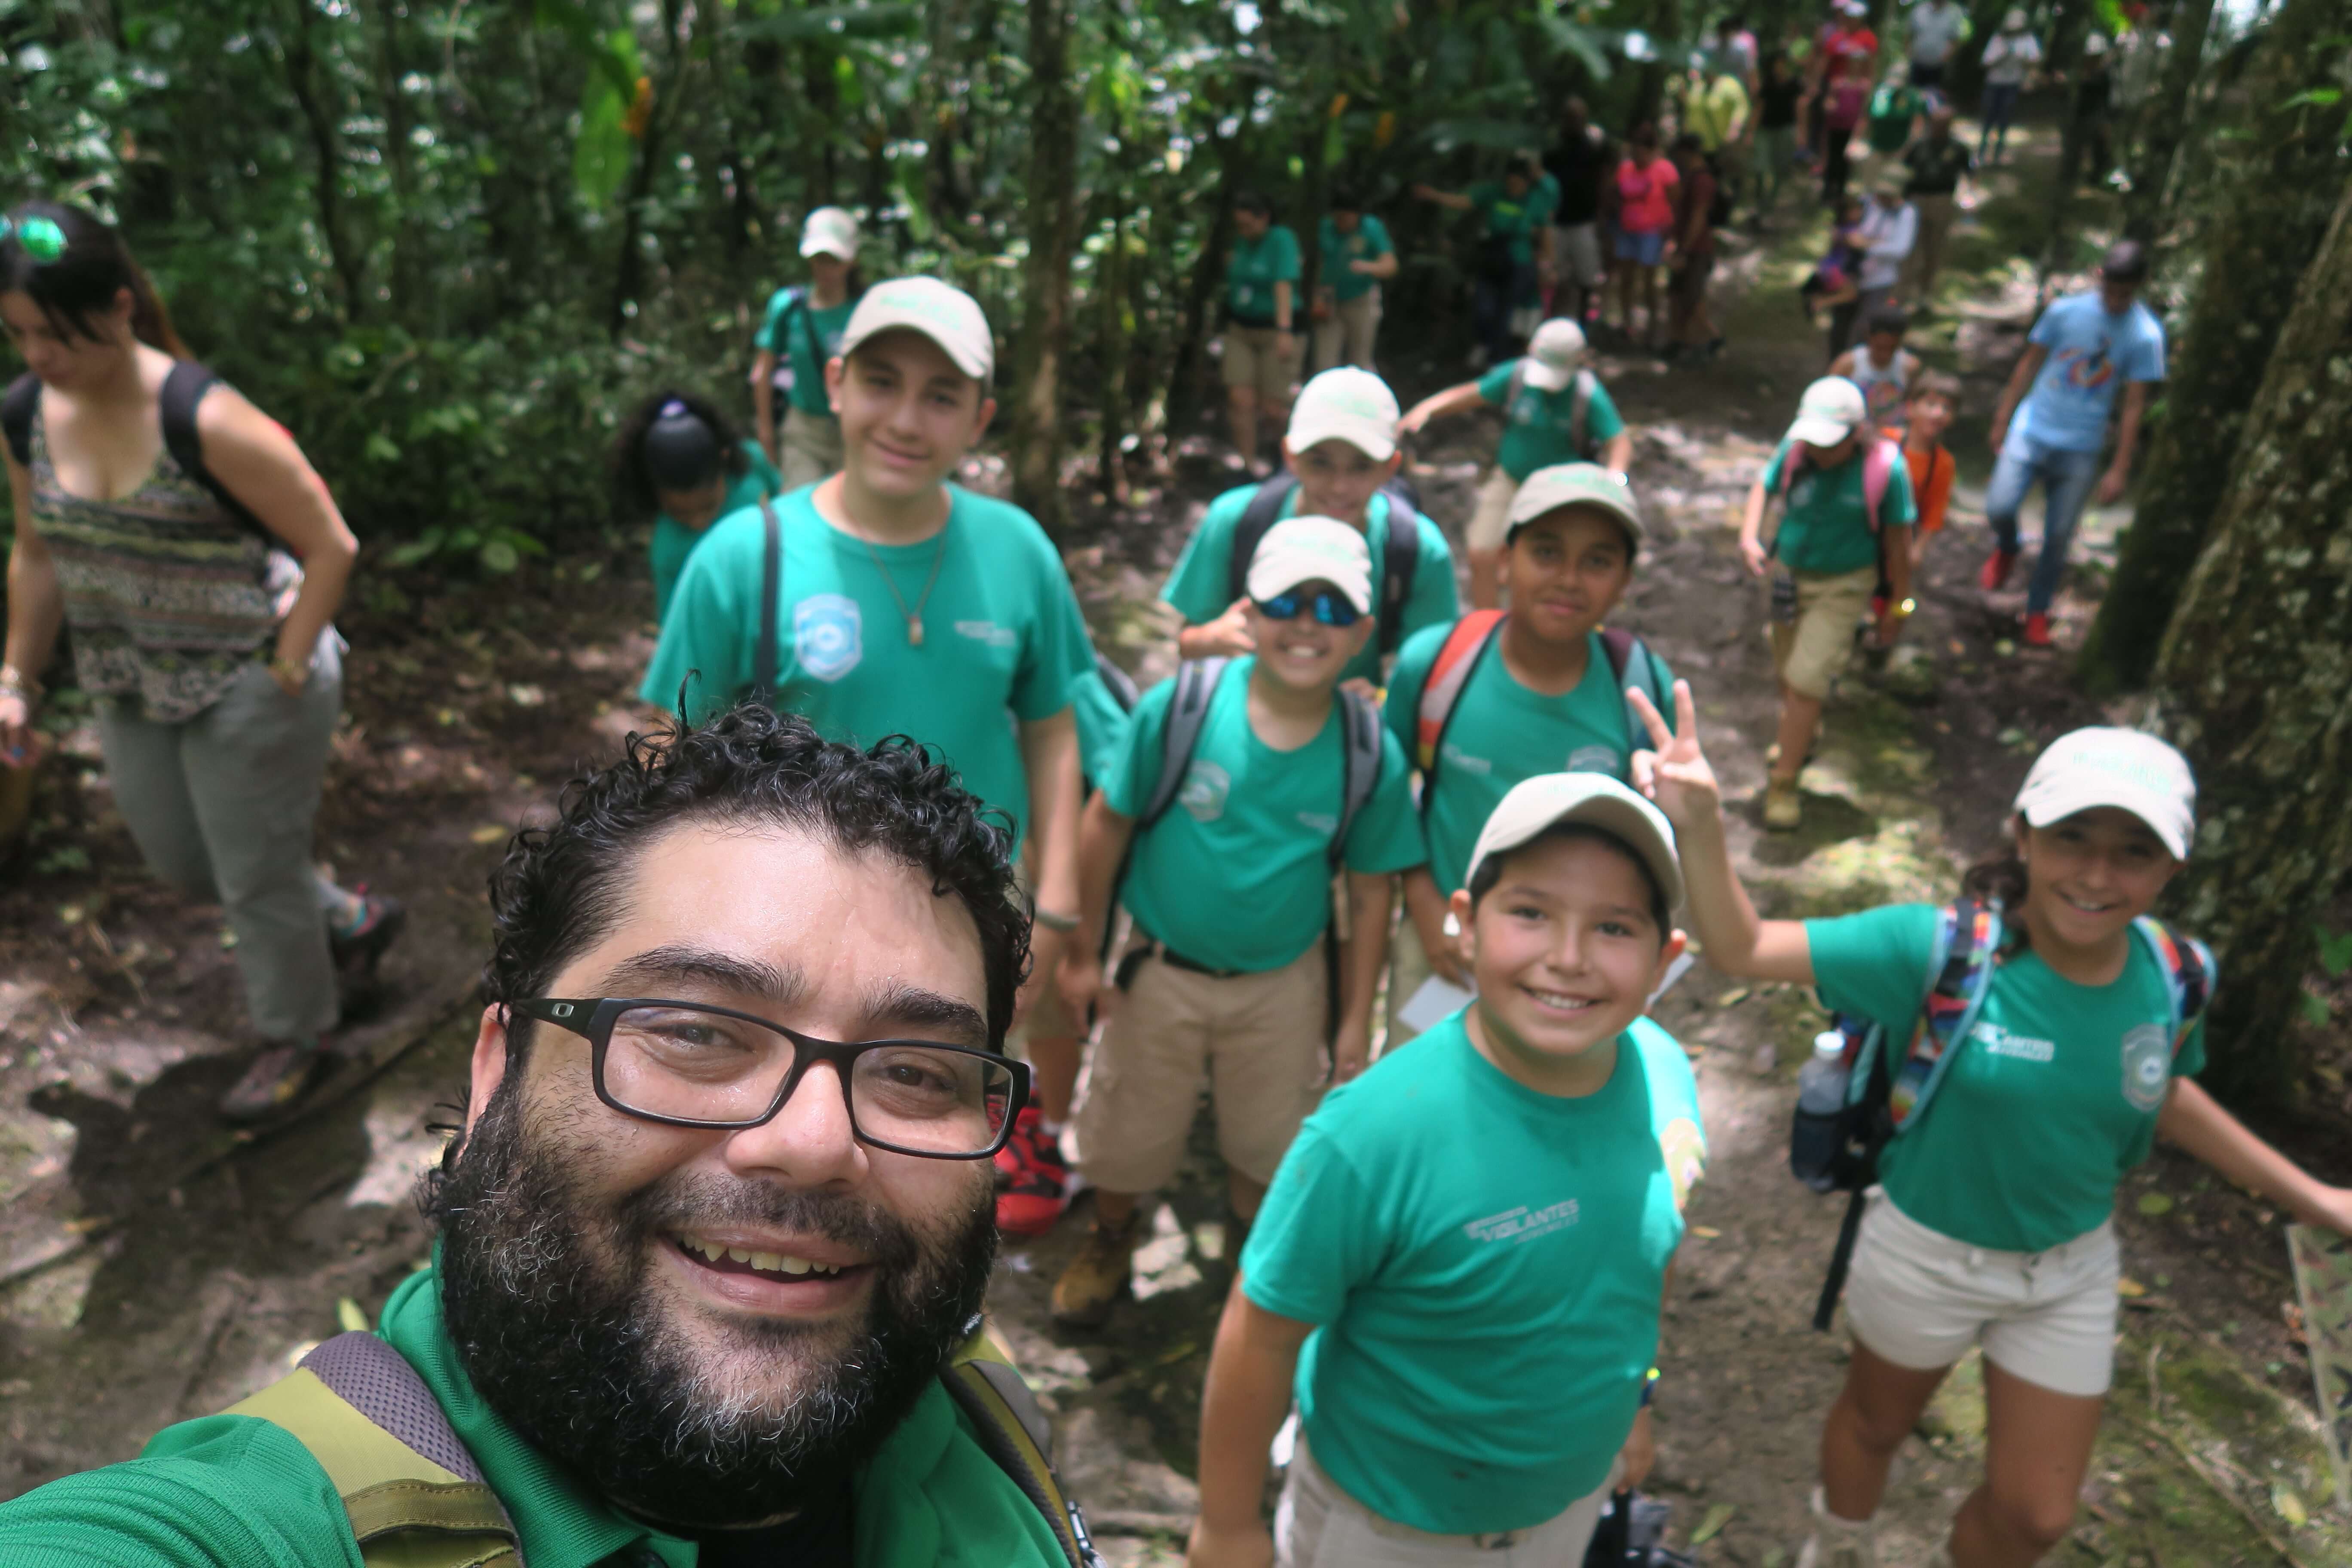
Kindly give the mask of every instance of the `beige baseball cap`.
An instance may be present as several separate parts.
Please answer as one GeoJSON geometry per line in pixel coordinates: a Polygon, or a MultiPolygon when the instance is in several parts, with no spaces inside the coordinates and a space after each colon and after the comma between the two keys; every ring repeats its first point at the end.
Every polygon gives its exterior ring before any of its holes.
{"type": "Polygon", "coordinates": [[[1592,773],[1565,773],[1533,776],[1513,786],[1494,809],[1479,835],[1465,874],[1465,881],[1475,881],[1484,859],[1526,845],[1557,824],[1578,823],[1601,829],[1621,840],[1641,858],[1664,893],[1670,910],[1683,902],[1684,888],[1673,828],[1656,806],[1612,776],[1592,773]]]}
{"type": "Polygon", "coordinates": [[[1373,607],[1370,553],[1363,533],[1348,524],[1327,517],[1305,516],[1278,521],[1262,537],[1254,552],[1244,583],[1250,598],[1263,602],[1309,581],[1328,582],[1343,593],[1360,614],[1369,614],[1373,607]]]}
{"type": "Polygon", "coordinates": [[[1396,452],[1395,429],[1402,415],[1398,401],[1387,384],[1374,373],[1353,367],[1338,367],[1316,375],[1303,386],[1294,405],[1286,437],[1291,452],[1301,453],[1327,439],[1342,439],[1376,462],[1384,462],[1396,452]]]}
{"type": "Polygon", "coordinates": [[[1843,376],[1825,376],[1810,384],[1801,395],[1798,414],[1787,433],[1787,439],[1819,447],[1833,447],[1853,434],[1868,418],[1866,400],[1861,387],[1843,376]]]}
{"type": "Polygon", "coordinates": [[[841,342],[840,353],[845,358],[876,334],[900,328],[914,330],[933,340],[964,374],[986,384],[993,371],[993,336],[978,302],[969,293],[934,278],[919,276],[892,279],[868,289],[853,312],[841,342]]]}
{"type": "Polygon", "coordinates": [[[823,254],[832,256],[845,262],[855,263],[858,258],[860,230],[856,218],[845,209],[836,206],[826,206],[813,210],[804,221],[799,253],[804,258],[823,254]]]}
{"type": "Polygon", "coordinates": [[[1594,463],[1579,462],[1552,466],[1531,472],[1515,495],[1507,515],[1507,542],[1522,525],[1561,507],[1581,504],[1600,506],[1620,521],[1627,531],[1629,547],[1638,551],[1642,536],[1642,526],[1638,507],[1626,481],[1594,463]]]}
{"type": "Polygon", "coordinates": [[[1558,392],[1568,385],[1584,359],[1587,344],[1584,333],[1576,322],[1561,317],[1544,322],[1531,338],[1522,374],[1526,384],[1546,393],[1558,392]]]}
{"type": "Polygon", "coordinates": [[[2196,786],[2189,766],[2179,752],[2158,738],[2142,731],[2111,727],[2090,727],[2071,731],[2052,742],[2035,761],[2015,799],[2014,810],[2034,827],[2045,827],[2082,811],[2106,805],[2122,809],[2144,821],[2177,859],[2187,859],[2193,837],[2196,786]]]}

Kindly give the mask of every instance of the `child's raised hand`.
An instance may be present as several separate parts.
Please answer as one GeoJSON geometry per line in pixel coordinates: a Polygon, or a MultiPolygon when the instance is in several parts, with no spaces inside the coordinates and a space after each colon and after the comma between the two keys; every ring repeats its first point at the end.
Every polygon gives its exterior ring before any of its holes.
{"type": "Polygon", "coordinates": [[[1671,731],[1647,694],[1635,688],[1628,688],[1627,697],[1649,732],[1650,747],[1634,752],[1631,767],[1633,787],[1654,803],[1677,828],[1715,816],[1720,811],[1720,789],[1697,739],[1695,703],[1687,679],[1675,682],[1675,722],[1671,731]]]}

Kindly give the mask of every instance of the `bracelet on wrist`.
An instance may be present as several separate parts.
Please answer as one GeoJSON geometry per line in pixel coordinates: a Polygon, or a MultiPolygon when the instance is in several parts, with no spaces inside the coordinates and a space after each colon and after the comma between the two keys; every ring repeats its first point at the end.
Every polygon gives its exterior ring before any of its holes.
{"type": "Polygon", "coordinates": [[[18,696],[29,704],[37,704],[45,693],[45,689],[37,679],[28,676],[13,665],[0,664],[0,692],[18,696]]]}
{"type": "Polygon", "coordinates": [[[307,686],[310,673],[310,663],[275,656],[269,661],[267,667],[270,674],[283,685],[290,685],[298,689],[307,686]]]}
{"type": "Polygon", "coordinates": [[[1080,923],[1078,916],[1055,912],[1040,906],[1033,909],[1033,920],[1035,924],[1056,933],[1066,934],[1076,931],[1080,923]]]}
{"type": "Polygon", "coordinates": [[[1654,1391],[1661,1375],[1658,1368],[1652,1366],[1643,1378],[1639,1399],[1639,1407],[1647,1408],[1652,1403],[1654,1391]]]}

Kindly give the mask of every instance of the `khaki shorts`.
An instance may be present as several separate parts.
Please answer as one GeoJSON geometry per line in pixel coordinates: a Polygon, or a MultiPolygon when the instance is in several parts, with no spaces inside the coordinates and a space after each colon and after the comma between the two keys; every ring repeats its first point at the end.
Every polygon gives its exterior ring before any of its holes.
{"type": "Polygon", "coordinates": [[[841,427],[837,418],[808,413],[795,405],[788,407],[780,438],[780,468],[787,492],[824,479],[844,468],[845,455],[841,427]]]}
{"type": "Polygon", "coordinates": [[[1844,670],[1852,657],[1856,624],[1867,611],[1879,578],[1875,564],[1849,573],[1831,574],[1794,572],[1798,610],[1793,623],[1770,622],[1769,633],[1776,674],[1791,690],[1817,700],[1825,699],[1835,679],[1844,670]]]}
{"type": "Polygon", "coordinates": [[[1103,1190],[1126,1194],[1150,1193],[1171,1184],[1182,1161],[1204,1074],[1212,1084],[1220,1152],[1229,1167],[1261,1184],[1269,1182],[1301,1123],[1318,1102],[1326,1076],[1327,984],[1320,941],[1299,958],[1276,970],[1221,979],[1178,968],[1155,956],[1142,963],[1097,1042],[1074,1111],[1071,1141],[1076,1162],[1090,1182],[1103,1190]]]}
{"type": "Polygon", "coordinates": [[[1293,332],[1285,348],[1282,335],[1274,329],[1228,324],[1223,335],[1222,379],[1227,388],[1253,387],[1265,404],[1287,403],[1299,368],[1300,338],[1293,332]]]}
{"type": "Polygon", "coordinates": [[[1555,261],[1563,280],[1581,289],[1597,289],[1605,282],[1607,274],[1601,253],[1598,223],[1555,226],[1555,261]]]}
{"type": "Polygon", "coordinates": [[[1923,1371],[1950,1366],[1979,1342],[1987,1359],[2015,1377],[2060,1394],[2085,1397],[2103,1395],[2111,1384],[2120,1258],[2111,1221],[2055,1247],[2033,1255],[1973,1247],[1906,1216],[1881,1190],[1874,1190],[1859,1233],[1845,1297],[1849,1328],[1865,1349],[1895,1365],[1923,1371]]]}
{"type": "Polygon", "coordinates": [[[1467,548],[1477,552],[1500,551],[1505,545],[1509,525],[1508,512],[1521,483],[1498,465],[1482,481],[1476,492],[1474,512],[1465,532],[1467,548]]]}
{"type": "Polygon", "coordinates": [[[1381,290],[1377,285],[1351,300],[1334,302],[1329,315],[1313,325],[1314,365],[1317,372],[1344,364],[1368,369],[1372,368],[1374,345],[1381,315],[1381,290]]]}
{"type": "Polygon", "coordinates": [[[1313,1459],[1303,1432],[1285,1478],[1274,1525],[1276,1568],[1573,1568],[1585,1561],[1597,1524],[1617,1476],[1615,1464],[1601,1487],[1549,1520],[1524,1528],[1485,1534],[1444,1535],[1425,1531],[1380,1517],[1341,1489],[1313,1459]]]}
{"type": "Polygon", "coordinates": [[[1382,1054],[1416,1037],[1419,1032],[1401,1020],[1398,1013],[1433,975],[1433,970],[1409,910],[1399,922],[1390,940],[1388,990],[1386,1001],[1386,1030],[1382,1054]]]}

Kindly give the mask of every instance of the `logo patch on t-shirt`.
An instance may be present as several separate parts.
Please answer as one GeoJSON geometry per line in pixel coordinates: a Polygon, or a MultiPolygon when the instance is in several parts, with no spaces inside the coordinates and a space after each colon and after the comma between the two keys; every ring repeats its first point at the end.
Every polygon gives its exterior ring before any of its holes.
{"type": "Polygon", "coordinates": [[[1990,1021],[1979,1021],[1970,1031],[1971,1037],[1980,1042],[1990,1054],[2038,1063],[2049,1063],[2054,1059],[2054,1042],[2014,1034],[1990,1021]]]}
{"type": "Polygon", "coordinates": [[[1473,1240],[1489,1243],[1505,1242],[1518,1244],[1574,1226],[1580,1218],[1579,1200],[1570,1197],[1538,1209],[1524,1205],[1498,1215],[1469,1222],[1464,1229],[1473,1240]]]}
{"type": "Polygon", "coordinates": [[[1619,776],[1622,767],[1621,755],[1615,748],[1596,744],[1577,748],[1567,759],[1566,771],[1572,773],[1586,772],[1619,776]]]}
{"type": "Polygon", "coordinates": [[[954,623],[954,629],[959,635],[982,643],[993,648],[1012,648],[1019,641],[1016,629],[983,620],[961,620],[954,623]]]}
{"type": "Polygon", "coordinates": [[[1490,760],[1466,753],[1449,742],[1443,748],[1443,754],[1447,763],[1466,771],[1481,774],[1492,773],[1494,764],[1490,760]]]}
{"type": "Polygon", "coordinates": [[[1196,821],[1206,823],[1217,820],[1223,815],[1230,792],[1230,777],[1226,771],[1213,763],[1197,759],[1192,763],[1177,801],[1196,821]]]}
{"type": "Polygon", "coordinates": [[[1309,830],[1328,837],[1337,832],[1339,826],[1338,816],[1330,815],[1307,812],[1297,813],[1297,820],[1309,830]]]}
{"type": "Polygon", "coordinates": [[[812,677],[825,682],[835,682],[854,669],[862,658],[862,609],[855,598],[824,593],[803,599],[795,605],[793,616],[795,657],[800,664],[812,677]]]}
{"type": "Polygon", "coordinates": [[[2161,1108],[2168,1095],[2171,1075],[2170,1038],[2163,1026],[2145,1023],[2126,1034],[2121,1046],[2123,1076],[2122,1088],[2126,1100],[2137,1110],[2149,1113],[2161,1108]]]}

